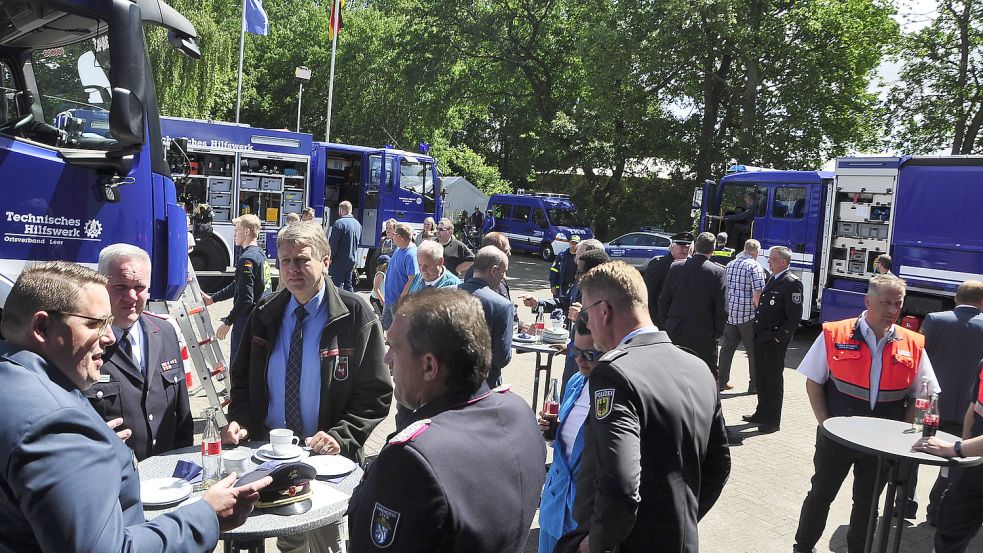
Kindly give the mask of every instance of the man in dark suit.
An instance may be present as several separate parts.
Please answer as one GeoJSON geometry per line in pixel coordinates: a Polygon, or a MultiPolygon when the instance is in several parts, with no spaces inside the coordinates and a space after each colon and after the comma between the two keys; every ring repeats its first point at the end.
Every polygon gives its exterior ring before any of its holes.
{"type": "Polygon", "coordinates": [[[401,300],[388,334],[389,348],[385,358],[393,373],[398,403],[413,410],[403,424],[399,424],[351,497],[347,513],[352,552],[385,551],[414,552],[522,553],[544,484],[545,445],[533,415],[523,399],[503,388],[492,391],[485,384],[491,360],[490,340],[480,303],[461,290],[429,289],[401,300]]]}
{"type": "Polygon", "coordinates": [[[767,281],[756,310],[754,337],[755,364],[754,369],[757,381],[758,403],[754,414],[741,417],[747,422],[758,424],[760,433],[776,433],[780,428],[784,389],[783,373],[785,365],[785,354],[795,331],[801,323],[803,312],[803,284],[789,269],[792,253],[789,248],[782,246],[771,247],[769,255],[769,265],[772,275],[767,281]]]}
{"type": "Polygon", "coordinates": [[[688,259],[694,238],[691,232],[681,232],[673,235],[671,239],[670,251],[661,257],[651,259],[643,274],[648,296],[648,307],[651,319],[661,327],[663,323],[659,316],[659,299],[667,275],[672,264],[676,261],[688,259]]]}
{"type": "MultiPolygon", "coordinates": [[[[511,257],[511,251],[510,242],[507,236],[500,232],[490,232],[481,237],[481,247],[490,246],[494,246],[504,253],[507,257],[511,257]]],[[[511,302],[510,291],[507,278],[503,278],[495,290],[499,295],[511,302]]],[[[462,281],[466,281],[473,277],[473,267],[469,267],[461,277],[462,281]]]]}
{"type": "Polygon", "coordinates": [[[727,319],[725,288],[725,273],[723,268],[709,260],[716,243],[716,238],[711,232],[700,233],[696,240],[693,258],[673,263],[668,274],[659,299],[660,319],[674,344],[690,350],[707,364],[716,379],[718,375],[717,360],[717,340],[723,333],[727,319]]]}
{"type": "Polygon", "coordinates": [[[83,392],[98,413],[107,421],[123,418],[123,425],[116,430],[132,432],[126,442],[139,460],[174,449],[192,445],[194,428],[181,353],[176,333],[170,323],[160,316],[144,312],[149,295],[151,260],[144,250],[128,244],[113,244],[100,251],[99,272],[108,278],[107,287],[114,317],[112,328],[116,342],[107,348],[98,382],[83,392]]]}
{"type": "Polygon", "coordinates": [[[508,270],[509,260],[505,253],[494,246],[485,246],[479,250],[472,263],[473,276],[459,285],[458,288],[475,296],[482,304],[485,319],[491,337],[492,357],[491,366],[486,380],[489,387],[494,388],[501,384],[501,371],[510,362],[512,354],[512,339],[514,315],[514,305],[496,291],[508,270]]]}
{"type": "Polygon", "coordinates": [[[596,344],[606,352],[589,377],[590,407],[584,441],[584,457],[578,478],[574,515],[580,527],[589,529],[588,545],[592,553],[608,551],[694,553],[699,550],[697,524],[718,499],[730,471],[730,456],[716,384],[702,360],[674,346],[667,335],[652,324],[645,302],[645,287],[639,272],[626,263],[617,261],[596,266],[581,277],[583,313],[596,344]]]}
{"type": "MultiPolygon", "coordinates": [[[[260,440],[267,439],[270,428],[290,428],[317,455],[342,455],[357,462],[362,460],[362,447],[374,428],[388,415],[392,397],[392,382],[385,363],[382,330],[374,311],[360,296],[336,287],[326,275],[330,259],[330,249],[321,227],[314,222],[299,222],[283,228],[276,239],[281,274],[287,288],[261,300],[249,317],[242,346],[231,367],[232,384],[228,426],[223,429],[223,442],[235,444],[247,436],[260,440]]],[[[336,546],[340,537],[338,525],[330,525],[306,534],[279,537],[277,546],[284,552],[307,551],[309,537],[311,550],[324,551],[336,546]]]]}
{"type": "MultiPolygon", "coordinates": [[[[953,310],[928,314],[920,330],[925,337],[925,349],[929,353],[941,390],[939,405],[942,431],[961,436],[966,412],[965,406],[977,399],[971,395],[973,384],[979,374],[980,361],[983,357],[983,315],[980,310],[983,305],[983,281],[968,280],[957,287],[955,298],[956,306],[953,310]]],[[[950,480],[941,473],[931,491],[927,514],[928,520],[934,524],[940,500],[950,480]]]]}

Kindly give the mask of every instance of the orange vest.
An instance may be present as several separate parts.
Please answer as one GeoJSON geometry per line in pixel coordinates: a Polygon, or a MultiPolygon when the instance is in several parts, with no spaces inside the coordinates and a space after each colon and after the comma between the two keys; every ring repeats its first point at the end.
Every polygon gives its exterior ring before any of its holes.
{"type": "MultiPolygon", "coordinates": [[[[862,337],[857,318],[823,324],[823,328],[830,379],[837,390],[844,395],[870,402],[871,351],[862,337]]],[[[915,379],[924,347],[924,337],[895,324],[895,336],[886,343],[883,352],[881,372],[876,404],[899,402],[907,397],[909,387],[915,379]]]]}
{"type": "Polygon", "coordinates": [[[979,384],[978,395],[974,406],[974,410],[976,415],[979,419],[983,419],[983,367],[981,367],[981,371],[979,377],[979,384]]]}

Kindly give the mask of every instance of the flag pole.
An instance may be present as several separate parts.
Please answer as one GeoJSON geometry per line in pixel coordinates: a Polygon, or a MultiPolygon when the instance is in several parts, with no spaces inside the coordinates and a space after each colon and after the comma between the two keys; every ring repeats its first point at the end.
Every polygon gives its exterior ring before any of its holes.
{"type": "Polygon", "coordinates": [[[333,0],[332,9],[329,19],[329,33],[333,34],[332,41],[329,82],[329,92],[327,108],[326,121],[325,142],[330,142],[330,137],[333,95],[333,90],[337,42],[340,29],[335,28],[335,17],[340,18],[340,0],[333,0]]]}
{"type": "Polygon", "coordinates": [[[241,25],[238,72],[238,80],[236,106],[235,121],[238,125],[240,121],[241,95],[242,91],[244,51],[245,25],[246,0],[243,0],[242,4],[241,25]]]}

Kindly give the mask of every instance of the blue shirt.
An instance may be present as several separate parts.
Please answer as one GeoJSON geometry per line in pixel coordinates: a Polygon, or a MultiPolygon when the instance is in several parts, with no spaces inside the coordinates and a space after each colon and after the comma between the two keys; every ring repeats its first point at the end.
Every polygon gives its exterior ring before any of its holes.
{"type": "Polygon", "coordinates": [[[461,284],[461,280],[445,267],[441,276],[431,284],[427,284],[422,273],[416,274],[411,283],[408,294],[413,294],[422,290],[428,287],[439,288],[454,288],[461,284]]]}
{"type": "Polygon", "coordinates": [[[411,242],[407,248],[398,248],[392,255],[386,274],[384,298],[386,305],[394,305],[398,300],[408,279],[419,272],[417,260],[417,246],[411,242]]]}
{"type": "Polygon", "coordinates": [[[361,236],[362,228],[359,222],[351,215],[347,215],[337,219],[332,225],[329,236],[329,244],[331,251],[331,256],[332,260],[345,260],[351,262],[356,262],[356,255],[361,236]]]}
{"type": "MultiPolygon", "coordinates": [[[[303,323],[302,367],[300,385],[300,402],[303,431],[301,438],[314,435],[317,431],[321,394],[321,373],[320,344],[321,334],[328,321],[329,314],[324,300],[325,286],[323,281],[319,292],[303,306],[309,314],[303,323]]],[[[267,374],[269,405],[265,423],[270,429],[286,427],[285,414],[285,376],[291,337],[296,323],[294,312],[301,304],[292,296],[284,312],[279,333],[270,356],[267,374]]]]}

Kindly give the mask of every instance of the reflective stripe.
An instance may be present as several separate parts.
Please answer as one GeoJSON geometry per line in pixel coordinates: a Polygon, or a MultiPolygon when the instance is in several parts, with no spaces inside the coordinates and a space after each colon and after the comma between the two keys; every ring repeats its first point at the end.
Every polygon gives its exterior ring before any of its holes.
{"type": "MultiPolygon", "coordinates": [[[[867,401],[870,399],[870,391],[860,386],[854,385],[830,375],[830,379],[832,380],[838,391],[846,395],[867,401]]],[[[879,390],[878,394],[877,403],[893,402],[900,401],[906,398],[908,394],[908,389],[900,390],[879,390]]]]}
{"type": "Polygon", "coordinates": [[[903,389],[901,390],[879,390],[877,403],[900,401],[905,399],[908,395],[908,389],[903,389]]]}

